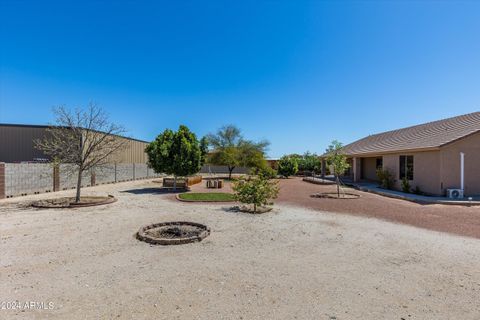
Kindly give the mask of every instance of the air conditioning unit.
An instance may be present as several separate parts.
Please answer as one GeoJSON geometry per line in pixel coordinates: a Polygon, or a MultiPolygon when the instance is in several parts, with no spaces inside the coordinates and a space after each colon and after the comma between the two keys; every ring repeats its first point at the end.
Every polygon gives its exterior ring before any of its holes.
{"type": "Polygon", "coordinates": [[[447,197],[453,199],[462,199],[464,197],[463,190],[461,189],[447,189],[447,197]]]}

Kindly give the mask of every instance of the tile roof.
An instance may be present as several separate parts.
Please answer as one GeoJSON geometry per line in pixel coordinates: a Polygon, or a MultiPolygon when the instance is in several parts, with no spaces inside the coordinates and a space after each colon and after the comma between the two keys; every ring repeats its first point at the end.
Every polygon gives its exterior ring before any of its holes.
{"type": "Polygon", "coordinates": [[[387,153],[391,152],[424,149],[435,149],[472,134],[480,131],[480,112],[476,112],[432,122],[405,128],[372,135],[359,140],[347,145],[343,149],[344,153],[348,155],[356,155],[378,153],[387,153]]]}

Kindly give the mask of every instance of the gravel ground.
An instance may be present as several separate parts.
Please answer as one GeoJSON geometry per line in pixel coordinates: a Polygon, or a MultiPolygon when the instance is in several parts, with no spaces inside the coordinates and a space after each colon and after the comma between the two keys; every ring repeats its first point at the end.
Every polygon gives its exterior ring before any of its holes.
{"type": "Polygon", "coordinates": [[[32,301],[53,303],[53,310],[0,310],[0,319],[329,319],[480,319],[480,240],[446,234],[370,218],[321,212],[284,204],[276,205],[273,212],[261,215],[227,212],[226,205],[194,204],[170,201],[171,195],[159,194],[157,184],[141,181],[86,188],[84,194],[99,195],[110,193],[118,197],[118,202],[105,206],[71,209],[22,209],[14,202],[71,194],[71,191],[0,201],[0,251],[0,301],[32,301]],[[213,233],[201,243],[170,247],[152,246],[134,239],[134,234],[142,225],[171,220],[187,220],[203,223],[211,227],[213,233]]]}
{"type": "Polygon", "coordinates": [[[292,178],[280,181],[280,191],[278,202],[324,211],[340,213],[347,213],[351,215],[372,217],[432,230],[446,232],[480,239],[480,206],[470,206],[472,207],[454,205],[420,204],[398,199],[390,198],[366,192],[354,191],[362,196],[358,199],[350,200],[326,199],[312,198],[311,195],[318,192],[329,192],[336,191],[336,186],[326,185],[317,185],[302,181],[301,178],[292,178]]]}

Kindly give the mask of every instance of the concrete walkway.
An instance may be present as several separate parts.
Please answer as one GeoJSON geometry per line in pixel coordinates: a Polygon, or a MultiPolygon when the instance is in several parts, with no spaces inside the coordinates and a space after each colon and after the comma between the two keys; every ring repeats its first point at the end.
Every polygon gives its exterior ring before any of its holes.
{"type": "Polygon", "coordinates": [[[419,195],[411,193],[406,193],[398,191],[380,188],[378,184],[370,182],[359,182],[350,184],[355,188],[362,191],[375,193],[381,195],[394,198],[406,200],[419,203],[439,204],[454,205],[480,205],[480,197],[472,197],[470,201],[468,197],[461,199],[453,199],[445,197],[429,196],[419,195]]]}

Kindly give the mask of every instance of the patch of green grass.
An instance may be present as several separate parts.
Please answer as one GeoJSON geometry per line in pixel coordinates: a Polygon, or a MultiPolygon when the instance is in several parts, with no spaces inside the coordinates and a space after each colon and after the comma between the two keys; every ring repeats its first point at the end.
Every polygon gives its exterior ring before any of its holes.
{"type": "Polygon", "coordinates": [[[181,193],[180,195],[179,193],[179,198],[183,200],[194,201],[203,201],[220,202],[235,201],[234,196],[233,194],[227,193],[181,193]]]}

